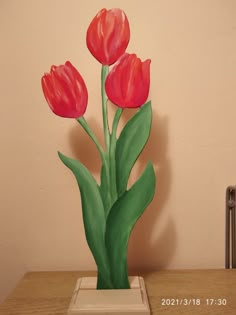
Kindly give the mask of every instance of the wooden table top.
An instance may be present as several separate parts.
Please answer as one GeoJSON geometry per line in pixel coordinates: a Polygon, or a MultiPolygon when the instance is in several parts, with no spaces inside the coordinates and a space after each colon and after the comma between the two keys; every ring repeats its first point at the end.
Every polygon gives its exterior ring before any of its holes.
{"type": "MultiPolygon", "coordinates": [[[[141,275],[144,277],[152,313],[158,315],[167,314],[176,315],[182,314],[191,315],[236,315],[236,269],[220,270],[171,270],[151,272],[141,275]]],[[[77,278],[85,276],[94,276],[95,272],[31,272],[26,274],[9,297],[0,305],[0,315],[33,315],[37,314],[46,315],[65,315],[70,302],[77,278]]]]}

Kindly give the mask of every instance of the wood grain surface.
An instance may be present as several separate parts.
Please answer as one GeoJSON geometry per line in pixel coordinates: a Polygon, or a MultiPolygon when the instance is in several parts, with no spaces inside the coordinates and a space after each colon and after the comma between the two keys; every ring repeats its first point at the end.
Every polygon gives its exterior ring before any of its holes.
{"type": "MultiPolygon", "coordinates": [[[[144,277],[152,313],[157,315],[162,314],[180,315],[184,314],[189,315],[236,315],[236,269],[220,270],[188,270],[158,271],[139,274],[144,277]],[[215,305],[217,304],[226,301],[227,305],[215,305]],[[175,305],[161,305],[170,302],[175,305]],[[195,305],[200,302],[200,305],[195,305]]],[[[0,305],[0,314],[3,315],[40,315],[65,315],[70,302],[76,281],[80,277],[97,275],[95,272],[31,272],[26,274],[9,297],[0,305]]]]}

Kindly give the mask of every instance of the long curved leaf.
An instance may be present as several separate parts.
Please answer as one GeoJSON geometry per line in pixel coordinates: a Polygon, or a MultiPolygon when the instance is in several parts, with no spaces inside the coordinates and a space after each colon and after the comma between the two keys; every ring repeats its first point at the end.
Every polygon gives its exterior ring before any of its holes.
{"type": "Polygon", "coordinates": [[[80,189],[82,206],[84,226],[85,230],[86,238],[95,260],[98,267],[99,274],[102,278],[99,282],[101,286],[105,286],[102,288],[107,288],[112,287],[110,279],[110,269],[105,244],[105,229],[106,225],[105,218],[103,203],[100,194],[98,186],[95,180],[85,166],[77,160],[67,157],[59,152],[57,152],[62,162],[72,171],[75,176],[80,189]]]}
{"type": "Polygon", "coordinates": [[[151,162],[148,163],[142,175],[132,187],[121,196],[113,206],[108,216],[105,238],[108,256],[110,261],[112,282],[113,282],[115,288],[129,288],[127,269],[127,253],[128,241],[132,230],[135,224],[153,198],[155,190],[155,173],[151,162]]]}
{"type": "Polygon", "coordinates": [[[135,162],[142,151],[148,139],[150,133],[152,116],[151,105],[150,101],[143,105],[140,109],[127,123],[123,129],[117,141],[116,150],[116,167],[117,165],[116,174],[118,196],[122,195],[125,192],[130,172],[135,162]]]}

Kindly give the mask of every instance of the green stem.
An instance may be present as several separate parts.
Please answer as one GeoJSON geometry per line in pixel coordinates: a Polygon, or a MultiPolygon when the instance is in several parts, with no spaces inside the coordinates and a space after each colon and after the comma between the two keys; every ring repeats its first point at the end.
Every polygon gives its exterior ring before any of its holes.
{"type": "Polygon", "coordinates": [[[77,119],[77,120],[89,136],[92,139],[96,146],[100,154],[102,161],[102,162],[106,163],[105,159],[105,155],[103,150],[98,140],[93,132],[88,125],[84,117],[81,117],[77,119]]]}
{"type": "Polygon", "coordinates": [[[123,109],[122,108],[118,108],[115,114],[113,122],[112,129],[111,139],[112,139],[116,138],[116,134],[118,125],[121,115],[123,111],[123,109]]]}
{"type": "Polygon", "coordinates": [[[107,65],[103,65],[102,67],[101,74],[101,89],[102,101],[102,105],[103,123],[104,135],[106,150],[107,154],[109,152],[110,140],[110,135],[108,122],[107,103],[107,98],[105,88],[105,83],[106,77],[109,71],[109,67],[107,65]]]}
{"type": "Polygon", "coordinates": [[[120,108],[118,108],[115,114],[112,126],[112,131],[110,141],[110,150],[109,154],[110,162],[110,174],[111,188],[111,192],[112,204],[117,198],[117,194],[116,175],[116,167],[115,152],[117,139],[116,138],[117,127],[122,113],[124,111],[120,108]]]}
{"type": "Polygon", "coordinates": [[[107,101],[107,97],[105,89],[105,81],[109,71],[109,67],[107,65],[103,65],[101,71],[101,87],[102,105],[103,125],[104,136],[105,146],[105,160],[104,164],[106,176],[107,190],[107,205],[106,214],[108,214],[108,212],[111,206],[112,201],[111,198],[111,189],[109,168],[110,168],[109,164],[110,164],[109,156],[110,148],[110,134],[108,120],[107,101]]]}

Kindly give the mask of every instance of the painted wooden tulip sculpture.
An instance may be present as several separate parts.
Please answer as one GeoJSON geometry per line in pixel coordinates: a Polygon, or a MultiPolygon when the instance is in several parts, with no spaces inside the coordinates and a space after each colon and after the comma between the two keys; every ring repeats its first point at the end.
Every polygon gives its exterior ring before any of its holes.
{"type": "Polygon", "coordinates": [[[44,95],[52,111],[57,115],[69,118],[76,118],[95,144],[100,154],[102,163],[100,181],[99,185],[89,171],[80,161],[67,157],[59,152],[59,156],[63,163],[74,173],[80,190],[84,225],[87,242],[91,250],[98,268],[98,274],[97,289],[111,289],[130,288],[127,269],[127,250],[129,237],[135,224],[153,198],[155,189],[155,173],[151,162],[149,161],[145,169],[137,181],[127,190],[127,185],[131,170],[149,138],[152,116],[150,101],[146,102],[149,94],[150,78],[150,60],[142,61],[134,54],[127,54],[126,50],[130,37],[130,30],[128,20],[124,12],[120,9],[101,10],[94,18],[88,28],[86,40],[88,49],[97,60],[102,64],[101,87],[103,124],[105,151],[102,147],[83,116],[86,110],[88,99],[88,92],[84,81],[81,75],[69,61],[59,66],[52,66],[51,71],[43,76],[41,81],[44,95]],[[127,122],[117,139],[117,128],[122,112],[126,108],[138,108],[131,119],[127,122]],[[117,106],[111,130],[108,125],[107,104],[108,99],[117,106]],[[115,64],[110,72],[108,67],[115,64]]]}

